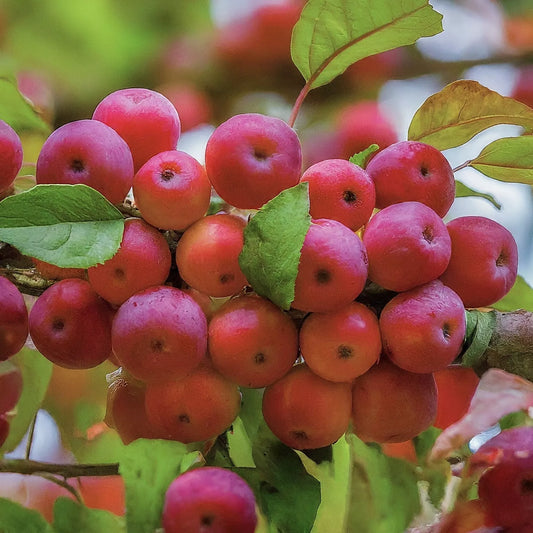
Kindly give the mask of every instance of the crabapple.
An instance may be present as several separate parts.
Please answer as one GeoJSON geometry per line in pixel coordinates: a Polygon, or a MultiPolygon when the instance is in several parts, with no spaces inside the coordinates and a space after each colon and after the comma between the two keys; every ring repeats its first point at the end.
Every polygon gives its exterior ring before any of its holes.
{"type": "Polygon", "coordinates": [[[366,168],[367,173],[374,182],[376,194],[376,207],[380,209],[392,204],[407,201],[417,201],[425,204],[432,208],[440,217],[444,217],[449,210],[455,198],[455,181],[453,171],[450,164],[441,151],[428,144],[412,141],[401,141],[384,148],[371,159],[366,168]]]}
{"type": "Polygon", "coordinates": [[[262,404],[262,410],[265,421],[276,437],[286,445],[295,449],[314,449],[330,445],[338,440],[346,432],[350,420],[351,400],[351,383],[336,383],[324,379],[313,372],[305,362],[292,367],[285,376],[265,388],[262,404]]]}
{"type": "Polygon", "coordinates": [[[207,346],[207,321],[199,305],[188,295],[179,289],[169,286],[154,286],[141,291],[132,296],[121,305],[115,315],[112,325],[112,343],[113,351],[121,365],[134,377],[143,381],[152,381],[181,378],[194,369],[205,357],[207,346]]]}
{"type": "Polygon", "coordinates": [[[300,178],[300,182],[307,182],[309,187],[310,215],[316,219],[324,218],[337,220],[355,232],[369,220],[375,206],[375,190],[374,183],[365,170],[349,161],[341,159],[327,159],[314,164],[305,171],[300,178]]]}
{"type": "Polygon", "coordinates": [[[366,283],[368,270],[368,261],[365,247],[358,235],[340,222],[328,219],[317,219],[312,222],[305,237],[303,245],[295,283],[295,296],[291,306],[298,310],[310,312],[326,312],[336,310],[348,304],[361,293],[366,283]]]}
{"type": "Polygon", "coordinates": [[[444,515],[438,526],[439,533],[468,533],[479,532],[500,531],[496,524],[489,515],[488,510],[484,502],[479,499],[472,499],[474,500],[457,501],[454,507],[451,511],[444,515]]]}
{"type": "Polygon", "coordinates": [[[256,113],[246,113],[233,116],[217,127],[208,140],[205,152],[205,164],[208,177],[218,195],[232,206],[243,209],[257,209],[283,190],[296,185],[300,177],[302,162],[302,153],[299,139],[295,131],[285,122],[278,118],[256,113]]]}
{"type": "Polygon", "coordinates": [[[151,158],[138,170],[133,179],[133,195],[137,206],[146,222],[158,228],[182,231],[206,214],[209,207],[211,194],[211,185],[207,177],[204,167],[195,159],[184,151],[171,150],[158,153],[151,158]]]}
{"type": "Polygon", "coordinates": [[[9,433],[9,422],[5,414],[4,413],[0,413],[0,447],[3,445],[7,438],[9,433]]]}
{"type": "Polygon", "coordinates": [[[242,251],[244,240],[243,232],[247,222],[235,215],[227,214],[216,214],[204,217],[193,224],[185,231],[178,242],[176,249],[176,263],[181,277],[190,286],[210,296],[221,297],[230,296],[240,291],[247,283],[246,279],[239,266],[239,255],[242,251]]]}
{"type": "Polygon", "coordinates": [[[34,345],[42,355],[57,365],[67,368],[91,368],[98,365],[107,359],[111,352],[111,324],[113,312],[109,304],[94,291],[88,281],[74,278],[58,281],[48,288],[38,297],[29,314],[29,332],[34,345]]]}
{"type": "Polygon", "coordinates": [[[472,368],[456,364],[452,364],[445,368],[434,372],[434,376],[437,388],[437,413],[433,425],[440,429],[444,429],[457,421],[466,414],[475,391],[479,383],[480,379],[472,368]]]}
{"type": "Polygon", "coordinates": [[[368,275],[370,279],[385,289],[398,292],[405,291],[438,278],[445,271],[451,256],[451,240],[445,225],[441,218],[429,207],[419,202],[411,201],[393,204],[376,213],[367,224],[363,236],[363,242],[367,250],[369,265],[368,275]]]}
{"type": "Polygon", "coordinates": [[[382,346],[378,320],[374,312],[361,303],[357,302],[352,302],[346,306],[336,311],[327,313],[311,313],[304,320],[299,332],[300,350],[303,358],[312,371],[323,378],[331,381],[350,382],[355,378],[368,370],[379,358],[382,346]]]}
{"type": "Polygon", "coordinates": [[[352,420],[355,434],[364,441],[381,443],[394,442],[402,442],[413,438],[430,426],[435,418],[437,402],[437,392],[434,378],[432,374],[413,373],[399,368],[382,355],[379,362],[368,371],[354,380],[352,391],[352,420]]]}
{"type": "Polygon", "coordinates": [[[15,408],[21,396],[23,384],[21,370],[9,361],[0,362],[0,414],[8,413],[15,408]]]}
{"type": "Polygon", "coordinates": [[[518,261],[518,249],[513,235],[501,224],[483,216],[464,216],[449,221],[447,227],[451,240],[451,257],[447,267],[440,277],[442,282],[453,289],[461,298],[466,307],[482,307],[491,305],[507,294],[512,287],[517,277],[518,261]]]}
{"type": "Polygon", "coordinates": [[[131,188],[134,173],[132,156],[128,145],[116,131],[104,123],[95,120],[83,119],[64,124],[55,130],[45,141],[38,156],[36,166],[36,184],[84,184],[97,190],[112,203],[121,203],[131,188]]]}
{"type": "Polygon", "coordinates": [[[50,263],[40,260],[36,258],[32,258],[32,261],[39,274],[43,277],[50,280],[55,280],[71,278],[75,278],[86,279],[87,273],[85,269],[77,268],[71,268],[59,267],[50,263]]]}
{"type": "Polygon", "coordinates": [[[153,156],[160,152],[176,149],[181,131],[181,125],[177,110],[169,100],[159,92],[144,88],[124,88],[113,92],[104,97],[98,104],[93,112],[92,119],[106,124],[115,130],[125,141],[131,150],[135,172],[153,156]]]}
{"type": "Polygon", "coordinates": [[[208,329],[208,349],[213,366],[223,375],[243,387],[259,388],[270,384],[283,376],[293,365],[298,355],[298,335],[296,327],[290,316],[270,301],[255,294],[247,294],[232,299],[224,304],[215,312],[208,329]]]}
{"type": "Polygon", "coordinates": [[[200,365],[187,375],[177,380],[156,382],[147,384],[145,396],[145,405],[147,416],[155,431],[164,438],[187,443],[203,441],[217,436],[227,429],[233,422],[239,413],[241,401],[241,395],[237,385],[223,376],[208,363],[200,365]]]}
{"type": "Polygon", "coordinates": [[[222,533],[254,533],[257,523],[255,496],[248,484],[237,474],[224,468],[213,466],[206,466],[190,470],[178,476],[170,485],[166,491],[162,515],[162,523],[166,533],[189,533],[207,531],[222,533]]]}
{"type": "Polygon", "coordinates": [[[89,283],[100,296],[113,305],[120,305],[134,294],[146,288],[164,284],[170,272],[172,257],[168,244],[165,238],[157,229],[138,218],[130,218],[125,220],[123,237],[119,248],[115,255],[103,263],[90,267],[87,271],[89,283]]]}
{"type": "Polygon", "coordinates": [[[28,335],[28,311],[23,297],[17,286],[5,277],[0,276],[0,362],[7,359],[21,350],[25,343],[28,335]]]}
{"type": "Polygon", "coordinates": [[[11,186],[22,166],[23,158],[23,150],[20,138],[16,131],[5,121],[0,120],[0,192],[7,190],[11,186]]]}
{"type": "Polygon", "coordinates": [[[380,314],[379,323],[383,344],[383,350],[395,365],[411,372],[429,373],[446,368],[460,354],[466,331],[466,319],[464,307],[460,298],[454,291],[437,279],[396,295],[387,303],[380,314]]]}

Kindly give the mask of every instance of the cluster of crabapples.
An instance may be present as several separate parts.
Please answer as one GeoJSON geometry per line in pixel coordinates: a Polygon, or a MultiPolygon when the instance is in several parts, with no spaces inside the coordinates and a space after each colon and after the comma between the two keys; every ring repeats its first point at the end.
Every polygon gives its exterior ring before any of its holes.
{"type": "MultiPolygon", "coordinates": [[[[91,368],[110,358],[120,367],[110,378],[106,420],[127,444],[138,437],[172,439],[187,443],[209,440],[228,429],[239,414],[242,388],[263,388],[263,415],[268,426],[283,443],[295,449],[320,448],[336,441],[351,427],[362,440],[385,443],[409,440],[437,421],[438,398],[436,376],[448,370],[461,352],[465,336],[465,308],[489,306],[508,293],[517,275],[517,248],[511,232],[487,217],[467,216],[443,222],[455,196],[454,174],[444,155],[430,145],[411,141],[396,142],[373,155],[365,169],[346,159],[325,159],[302,171],[302,147],[296,131],[280,119],[254,113],[235,115],[217,127],[207,142],[204,165],[176,147],[181,132],[178,112],[162,94],[146,89],[123,89],[106,96],[96,107],[92,118],[71,122],[56,129],[44,143],[36,164],[36,183],[82,183],[99,190],[112,204],[122,203],[130,192],[142,217],[127,217],[121,246],[110,260],[84,270],[61,269],[34,259],[41,275],[57,279],[35,302],[25,318],[18,293],[6,278],[1,278],[0,353],[5,358],[19,350],[29,334],[36,348],[54,363],[69,368],[91,368]],[[291,310],[283,310],[251,287],[239,264],[246,224],[258,209],[281,192],[302,182],[308,183],[311,223],[302,247],[291,310]],[[369,286],[378,287],[390,295],[381,310],[365,303],[361,297],[369,286]],[[214,192],[229,206],[225,211],[207,215],[214,192]]],[[[10,141],[2,134],[3,152],[10,141]]],[[[13,156],[12,168],[21,166],[13,156]]]]}

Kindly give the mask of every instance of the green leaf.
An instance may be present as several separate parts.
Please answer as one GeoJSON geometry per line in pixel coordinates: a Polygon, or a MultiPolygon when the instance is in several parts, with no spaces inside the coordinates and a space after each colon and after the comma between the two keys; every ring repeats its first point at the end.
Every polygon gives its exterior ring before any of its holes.
{"type": "Polygon", "coordinates": [[[244,246],[239,258],[239,264],[248,281],[259,295],[268,298],[283,309],[289,309],[294,297],[294,290],[301,250],[307,232],[311,223],[309,212],[308,184],[305,182],[283,191],[263,206],[249,221],[244,231],[244,246]]]}
{"type": "Polygon", "coordinates": [[[0,498],[0,533],[55,533],[50,525],[41,514],[37,511],[26,508],[19,504],[7,499],[0,498]]]}
{"type": "Polygon", "coordinates": [[[74,530],[77,533],[100,533],[104,532],[117,533],[126,533],[125,521],[123,517],[120,517],[108,511],[97,509],[91,509],[68,498],[58,498],[54,505],[54,520],[53,525],[56,533],[72,533],[74,530]]]}
{"type": "Polygon", "coordinates": [[[485,199],[489,201],[496,209],[500,210],[502,206],[491,194],[478,192],[465,185],[457,179],[455,181],[455,198],[464,197],[477,197],[485,199]]]}
{"type": "Polygon", "coordinates": [[[369,147],[362,151],[355,154],[349,158],[349,161],[354,164],[359,166],[364,169],[367,163],[370,156],[374,154],[379,150],[379,146],[376,144],[371,144],[369,147]]]}
{"type": "Polygon", "coordinates": [[[99,192],[85,185],[58,185],[37,185],[26,192],[6,198],[0,202],[0,239],[14,246],[23,254],[40,259],[61,267],[86,268],[104,262],[115,254],[122,240],[124,221],[122,214],[99,192]]]}
{"type": "Polygon", "coordinates": [[[533,136],[527,135],[517,137],[501,138],[488,144],[476,158],[470,161],[469,165],[487,176],[504,182],[533,184],[533,136]]]}
{"type": "Polygon", "coordinates": [[[494,311],[485,312],[476,310],[466,310],[467,327],[466,344],[468,347],[462,356],[462,364],[469,367],[475,368],[479,366],[487,349],[495,327],[496,321],[496,316],[494,311]]]}
{"type": "Polygon", "coordinates": [[[13,129],[19,133],[23,131],[35,131],[49,134],[51,129],[40,117],[36,111],[26,99],[22,96],[17,87],[16,80],[12,77],[4,75],[0,77],[0,119],[8,123],[13,129]]]}
{"type": "Polygon", "coordinates": [[[26,433],[42,403],[52,374],[53,364],[44,357],[38,352],[25,346],[21,351],[9,360],[20,368],[22,376],[23,386],[22,393],[16,408],[16,414],[10,422],[10,429],[7,440],[1,448],[2,452],[8,452],[13,450],[20,442],[26,433]]]}
{"type": "Polygon", "coordinates": [[[413,116],[408,132],[408,140],[423,142],[442,150],[459,146],[472,139],[475,135],[488,128],[500,124],[509,124],[521,126],[528,132],[533,131],[533,109],[526,105],[489,89],[474,80],[460,80],[451,83],[435,94],[429,97],[420,107],[413,116]]]}
{"type": "Polygon", "coordinates": [[[433,10],[427,0],[404,0],[400,2],[392,2],[388,0],[355,0],[348,2],[344,0],[309,0],[302,11],[301,16],[293,30],[291,46],[291,53],[293,61],[302,74],[309,89],[327,84],[352,64],[366,57],[395,48],[412,44],[421,37],[432,36],[442,31],[442,15],[433,10]]]}
{"type": "Polygon", "coordinates": [[[403,533],[414,517],[420,510],[420,502],[415,466],[401,459],[386,456],[378,448],[366,444],[352,434],[347,434],[346,438],[350,447],[350,467],[349,510],[344,531],[348,532],[369,533],[403,533]]]}
{"type": "Polygon", "coordinates": [[[165,494],[171,482],[179,475],[190,468],[193,464],[200,461],[200,452],[189,452],[187,446],[178,442],[162,440],[139,439],[124,447],[120,463],[119,472],[124,479],[126,488],[127,527],[128,533],[141,533],[152,532],[160,527],[165,494]]]}
{"type": "Polygon", "coordinates": [[[494,308],[500,311],[514,311],[520,309],[533,312],[533,289],[522,276],[518,275],[514,284],[509,293],[492,306],[494,308]]]}

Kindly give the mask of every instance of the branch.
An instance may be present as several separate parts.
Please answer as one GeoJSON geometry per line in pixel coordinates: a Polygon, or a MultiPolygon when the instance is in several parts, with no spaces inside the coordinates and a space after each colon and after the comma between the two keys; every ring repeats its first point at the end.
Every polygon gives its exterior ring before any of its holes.
{"type": "Polygon", "coordinates": [[[27,475],[38,474],[36,475],[49,474],[59,475],[65,479],[82,477],[87,476],[110,476],[119,474],[119,467],[118,463],[84,464],[73,464],[47,463],[24,459],[7,459],[0,462],[0,472],[7,473],[15,473],[27,475]]]}

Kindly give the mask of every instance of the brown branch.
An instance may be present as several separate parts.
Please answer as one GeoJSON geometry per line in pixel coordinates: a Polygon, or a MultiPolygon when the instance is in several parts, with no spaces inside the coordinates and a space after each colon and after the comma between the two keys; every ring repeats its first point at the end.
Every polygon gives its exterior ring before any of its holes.
{"type": "Polygon", "coordinates": [[[119,467],[118,463],[84,464],[71,464],[49,463],[23,459],[7,459],[0,462],[0,472],[7,473],[5,472],[32,475],[52,474],[63,477],[64,479],[88,476],[110,476],[119,474],[119,467]]]}

